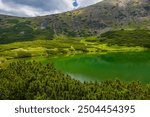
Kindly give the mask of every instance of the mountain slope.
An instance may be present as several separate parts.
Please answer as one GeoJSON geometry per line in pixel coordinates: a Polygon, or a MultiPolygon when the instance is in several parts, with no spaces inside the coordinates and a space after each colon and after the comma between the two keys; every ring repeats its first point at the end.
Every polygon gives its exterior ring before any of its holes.
{"type": "Polygon", "coordinates": [[[71,36],[85,36],[96,35],[110,30],[127,29],[150,29],[150,0],[104,0],[104,1],[88,7],[77,10],[55,15],[46,16],[31,18],[25,18],[13,17],[1,15],[0,18],[0,43],[6,43],[18,41],[24,41],[33,40],[38,38],[43,39],[52,39],[54,34],[63,34],[71,36]]]}
{"type": "MultiPolygon", "coordinates": [[[[44,17],[39,17],[38,24],[42,24],[41,25],[45,23],[45,26],[49,26],[58,31],[59,32],[66,32],[76,34],[80,36],[91,35],[101,32],[105,31],[107,29],[113,28],[113,29],[125,27],[136,28],[142,27],[145,28],[150,28],[150,0],[130,0],[127,2],[122,2],[128,0],[103,0],[105,1],[96,4],[92,6],[71,12],[69,12],[57,15],[48,16],[44,17]],[[123,1],[121,2],[118,1],[123,1]]],[[[34,19],[37,20],[37,18],[34,19]]]]}

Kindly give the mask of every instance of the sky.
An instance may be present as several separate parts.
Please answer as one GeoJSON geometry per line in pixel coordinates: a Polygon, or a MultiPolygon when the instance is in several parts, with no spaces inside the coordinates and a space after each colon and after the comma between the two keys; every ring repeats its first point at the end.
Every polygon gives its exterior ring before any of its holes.
{"type": "MultiPolygon", "coordinates": [[[[72,10],[75,9],[72,4],[72,2],[75,0],[0,0],[0,14],[10,15],[14,16],[29,17],[42,16],[51,14],[60,13],[66,11],[72,10]]],[[[103,0],[77,0],[78,4],[78,8],[79,8],[94,4],[103,0]]]]}

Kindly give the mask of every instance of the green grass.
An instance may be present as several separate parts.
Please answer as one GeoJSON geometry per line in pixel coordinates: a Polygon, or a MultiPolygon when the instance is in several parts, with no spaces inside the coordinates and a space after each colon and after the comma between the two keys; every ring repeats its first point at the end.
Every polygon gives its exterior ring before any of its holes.
{"type": "Polygon", "coordinates": [[[0,49],[0,54],[1,56],[10,57],[14,57],[12,58],[18,57],[17,54],[19,52],[27,53],[27,52],[31,54],[31,56],[46,56],[50,54],[51,55],[69,54],[74,53],[93,52],[110,51],[128,51],[133,50],[131,51],[138,50],[144,50],[144,48],[140,47],[132,47],[120,46],[116,45],[108,46],[109,45],[100,43],[97,39],[96,41],[96,37],[81,38],[73,39],[75,38],[65,37],[66,38],[60,37],[55,38],[57,39],[51,40],[39,40],[22,42],[18,42],[7,44],[1,44],[0,49]]]}
{"type": "Polygon", "coordinates": [[[34,28],[33,24],[32,26],[30,20],[22,21],[15,19],[9,19],[7,25],[8,23],[8,27],[5,27],[1,26],[0,31],[0,44],[5,44],[9,43],[18,42],[31,41],[40,39],[49,40],[53,39],[54,33],[54,31],[50,28],[48,27],[43,29],[39,28],[34,28]]]}
{"type": "Polygon", "coordinates": [[[114,44],[121,46],[131,46],[129,47],[139,46],[143,47],[150,48],[150,30],[121,30],[117,31],[111,31],[101,34],[98,38],[100,42],[105,43],[106,43],[111,46],[112,45],[116,45],[114,44]]]}
{"type": "Polygon", "coordinates": [[[125,51],[123,52],[132,51],[143,51],[148,49],[150,45],[150,31],[148,30],[121,30],[117,31],[111,31],[101,34],[98,38],[97,36],[81,37],[72,37],[61,34],[53,36],[53,40],[45,40],[44,38],[40,37],[35,40],[31,41],[17,42],[4,44],[0,44],[0,59],[1,63],[7,60],[17,58],[33,57],[38,56],[45,56],[43,57],[50,56],[71,55],[79,54],[84,53],[92,54],[96,53],[105,52],[110,51],[108,52],[115,51],[125,51]]]}
{"type": "Polygon", "coordinates": [[[31,56],[45,56],[54,55],[69,54],[73,53],[76,49],[78,51],[84,49],[85,46],[77,40],[73,39],[62,39],[62,36],[61,39],[58,39],[58,36],[56,39],[52,40],[40,40],[30,41],[22,42],[18,42],[7,44],[0,44],[0,56],[4,58],[18,58],[18,53],[22,52],[23,53],[27,54],[28,52],[28,55],[31,54],[31,56]]]}

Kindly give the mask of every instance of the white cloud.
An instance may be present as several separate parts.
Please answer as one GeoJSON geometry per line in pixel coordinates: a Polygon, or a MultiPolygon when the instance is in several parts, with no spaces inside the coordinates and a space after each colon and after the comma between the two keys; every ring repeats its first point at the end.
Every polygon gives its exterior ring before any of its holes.
{"type": "MultiPolygon", "coordinates": [[[[39,15],[45,15],[49,13],[49,12],[44,11],[41,9],[32,7],[25,5],[11,4],[7,4],[2,2],[2,0],[0,0],[0,12],[1,14],[4,10],[6,14],[9,15],[14,14],[22,16],[31,16],[31,17],[39,15]]],[[[55,11],[53,12],[58,12],[56,11],[55,11]]]]}
{"type": "MultiPolygon", "coordinates": [[[[77,1],[79,5],[79,7],[83,7],[94,4],[103,0],[77,0],[77,1]]],[[[72,5],[72,1],[75,1],[73,0],[64,0],[72,10],[74,7],[72,5]]]]}
{"type": "Polygon", "coordinates": [[[78,0],[81,6],[86,6],[97,3],[98,2],[103,1],[101,0],[78,0]]]}
{"type": "MultiPolygon", "coordinates": [[[[0,0],[0,14],[14,15],[17,16],[25,16],[29,17],[40,16],[47,15],[51,14],[58,13],[74,9],[73,5],[72,7],[72,1],[74,0],[46,0],[46,2],[44,2],[40,0],[32,0],[35,1],[31,4],[30,5],[26,3],[31,3],[28,0],[24,1],[18,3],[18,0],[0,0]],[[38,2],[42,2],[42,5],[40,6],[38,5],[37,7],[35,3],[39,4],[38,3],[38,2]]],[[[79,8],[82,7],[97,3],[98,2],[99,2],[103,0],[77,0],[79,4],[79,8]]]]}

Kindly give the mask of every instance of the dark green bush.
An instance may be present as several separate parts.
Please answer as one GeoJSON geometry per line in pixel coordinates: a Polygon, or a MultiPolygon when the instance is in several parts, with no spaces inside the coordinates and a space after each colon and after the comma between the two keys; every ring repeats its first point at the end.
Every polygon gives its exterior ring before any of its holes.
{"type": "Polygon", "coordinates": [[[109,81],[104,81],[100,83],[96,82],[85,82],[81,83],[80,81],[72,79],[71,77],[60,72],[55,69],[52,64],[45,65],[35,62],[30,62],[20,61],[15,63],[11,63],[7,68],[0,69],[0,99],[20,100],[29,100],[40,99],[61,100],[89,100],[93,99],[102,100],[115,100],[146,99],[150,99],[150,84],[141,84],[140,82],[136,81],[128,82],[124,82],[119,80],[109,81]]]}
{"type": "Polygon", "coordinates": [[[31,53],[27,51],[19,50],[17,53],[16,59],[17,58],[22,58],[31,57],[33,55],[31,53]]]}
{"type": "Polygon", "coordinates": [[[121,30],[117,31],[109,31],[105,33],[101,34],[101,36],[97,38],[101,41],[100,42],[108,43],[108,45],[114,45],[116,44],[122,46],[140,46],[149,48],[150,46],[150,30],[121,30]]]}

